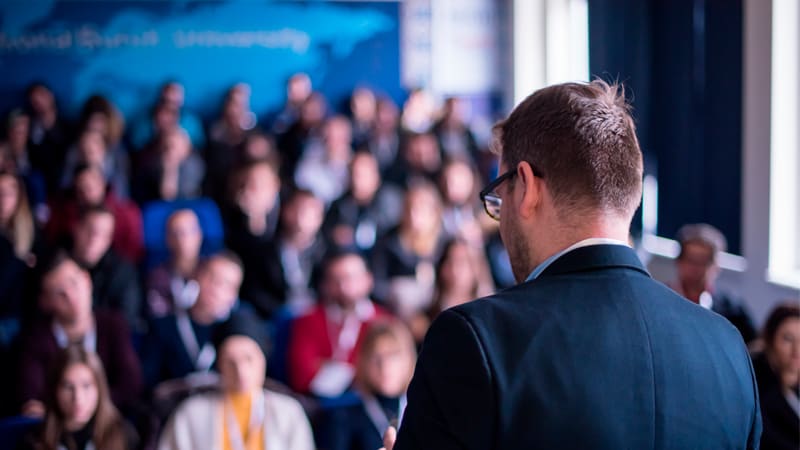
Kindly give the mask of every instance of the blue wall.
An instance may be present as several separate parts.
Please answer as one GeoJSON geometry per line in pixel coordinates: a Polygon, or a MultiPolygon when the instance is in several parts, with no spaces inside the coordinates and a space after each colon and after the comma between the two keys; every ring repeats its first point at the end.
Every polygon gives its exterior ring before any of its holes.
{"type": "Polygon", "coordinates": [[[368,85],[400,101],[404,95],[399,78],[399,4],[392,2],[296,2],[260,0],[192,1],[2,0],[0,4],[0,74],[0,113],[22,104],[24,87],[36,80],[43,81],[53,88],[62,107],[69,113],[76,113],[84,99],[95,92],[108,95],[129,119],[144,114],[154,100],[158,86],[167,79],[178,79],[186,86],[187,106],[207,118],[217,114],[225,89],[241,80],[252,85],[252,109],[261,116],[279,107],[284,99],[284,82],[291,74],[300,71],[309,73],[316,88],[326,94],[337,107],[356,84],[368,85]]]}

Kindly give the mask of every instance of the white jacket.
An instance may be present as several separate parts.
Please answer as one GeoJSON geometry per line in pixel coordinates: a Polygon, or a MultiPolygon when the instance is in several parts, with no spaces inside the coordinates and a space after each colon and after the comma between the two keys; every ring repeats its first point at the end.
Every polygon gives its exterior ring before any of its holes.
{"type": "MultiPolygon", "coordinates": [[[[210,450],[217,449],[222,441],[223,423],[221,419],[222,401],[222,393],[204,393],[189,398],[180,405],[166,424],[159,439],[158,450],[210,450]]],[[[264,390],[265,412],[264,428],[265,448],[272,450],[311,450],[315,449],[310,424],[300,404],[289,396],[264,390]]]]}

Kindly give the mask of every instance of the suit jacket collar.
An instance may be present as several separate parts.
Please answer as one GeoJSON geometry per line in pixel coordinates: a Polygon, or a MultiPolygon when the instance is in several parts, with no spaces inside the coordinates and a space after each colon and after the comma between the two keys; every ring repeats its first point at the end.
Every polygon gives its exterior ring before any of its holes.
{"type": "Polygon", "coordinates": [[[626,268],[638,271],[650,277],[650,275],[638,257],[634,250],[629,247],[620,245],[590,245],[592,246],[581,247],[568,252],[550,264],[542,273],[539,278],[555,275],[612,268],[626,268]]]}

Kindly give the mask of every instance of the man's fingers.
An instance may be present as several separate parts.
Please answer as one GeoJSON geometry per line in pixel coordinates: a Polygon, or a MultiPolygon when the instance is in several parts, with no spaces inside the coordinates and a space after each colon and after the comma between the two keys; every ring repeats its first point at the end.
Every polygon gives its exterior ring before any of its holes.
{"type": "Polygon", "coordinates": [[[383,440],[384,448],[380,450],[392,450],[396,439],[397,431],[393,426],[389,426],[384,434],[383,440]]]}

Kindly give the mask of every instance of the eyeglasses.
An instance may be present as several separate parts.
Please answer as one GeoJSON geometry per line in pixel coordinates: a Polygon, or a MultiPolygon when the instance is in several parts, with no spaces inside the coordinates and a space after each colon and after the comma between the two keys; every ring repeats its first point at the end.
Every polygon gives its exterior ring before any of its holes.
{"type": "MultiPolygon", "coordinates": [[[[502,200],[496,190],[503,182],[512,178],[516,173],[516,169],[512,169],[502,174],[483,189],[479,194],[481,201],[483,202],[486,213],[493,219],[499,221],[502,202],[502,200]]],[[[531,165],[531,168],[535,177],[543,178],[542,173],[531,165]]]]}
{"type": "Polygon", "coordinates": [[[501,175],[485,187],[479,194],[480,198],[483,203],[485,211],[490,217],[496,220],[500,221],[500,213],[502,202],[502,200],[495,190],[505,181],[516,175],[516,170],[512,169],[501,175]]]}

